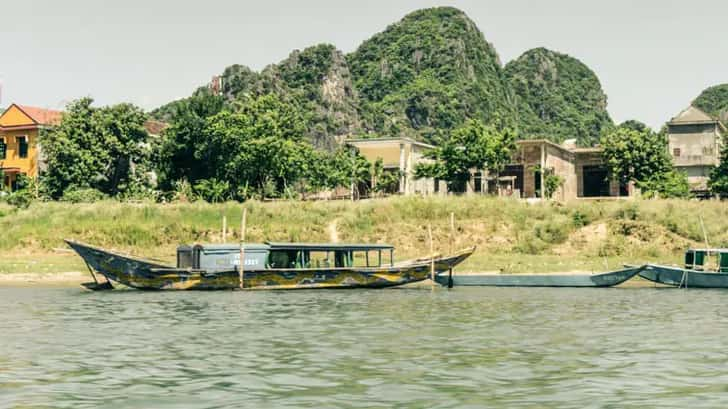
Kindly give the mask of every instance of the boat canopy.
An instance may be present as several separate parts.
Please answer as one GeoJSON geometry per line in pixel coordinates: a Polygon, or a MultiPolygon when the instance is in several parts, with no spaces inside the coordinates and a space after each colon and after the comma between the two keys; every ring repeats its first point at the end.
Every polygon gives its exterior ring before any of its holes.
{"type": "MultiPolygon", "coordinates": [[[[386,264],[392,266],[394,262],[394,246],[385,244],[352,244],[330,243],[291,243],[268,242],[260,244],[244,244],[245,263],[245,269],[335,268],[354,267],[380,267],[386,264]],[[385,261],[382,253],[388,253],[385,261]]],[[[240,244],[185,245],[179,246],[177,250],[177,267],[211,270],[227,270],[238,268],[240,261],[240,244]]]]}
{"type": "Polygon", "coordinates": [[[728,273],[728,249],[724,248],[705,248],[701,249],[690,249],[685,252],[685,268],[699,271],[710,270],[716,271],[720,273],[728,273]],[[711,263],[711,256],[715,257],[715,264],[711,263]]]}
{"type": "Polygon", "coordinates": [[[270,249],[271,250],[297,250],[320,251],[357,251],[380,250],[390,250],[395,248],[392,245],[384,244],[357,244],[335,243],[295,243],[273,242],[266,242],[270,249]]]}

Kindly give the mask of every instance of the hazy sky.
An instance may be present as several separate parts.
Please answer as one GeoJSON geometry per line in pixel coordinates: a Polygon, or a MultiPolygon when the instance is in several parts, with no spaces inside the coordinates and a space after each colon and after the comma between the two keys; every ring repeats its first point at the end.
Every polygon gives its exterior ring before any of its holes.
{"type": "Polygon", "coordinates": [[[362,1],[328,0],[285,1],[281,0],[248,1],[98,0],[0,0],[0,80],[3,84],[2,107],[12,102],[60,109],[70,100],[83,96],[93,96],[100,105],[128,101],[149,109],[187,95],[232,63],[245,64],[256,70],[285,58],[292,51],[325,41],[349,53],[363,41],[415,9],[440,5],[456,6],[467,13],[496,48],[504,64],[529,49],[542,46],[575,56],[596,71],[609,98],[609,111],[616,122],[635,117],[656,128],[691,102],[707,86],[728,82],[728,0],[704,0],[682,1],[658,0],[444,1],[375,0],[362,1]]]}

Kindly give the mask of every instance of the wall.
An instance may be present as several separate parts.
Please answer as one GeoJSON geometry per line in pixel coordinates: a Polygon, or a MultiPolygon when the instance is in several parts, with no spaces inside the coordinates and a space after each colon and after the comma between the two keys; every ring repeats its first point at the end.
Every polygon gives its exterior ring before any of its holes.
{"type": "Polygon", "coordinates": [[[4,138],[7,145],[6,155],[4,160],[0,159],[0,168],[20,168],[21,173],[27,174],[29,176],[36,177],[38,172],[38,129],[33,130],[8,130],[0,131],[0,138],[4,138]],[[20,159],[18,149],[17,136],[28,136],[28,157],[20,159]]]}
{"type": "Polygon", "coordinates": [[[716,124],[673,124],[668,127],[669,152],[677,170],[688,174],[688,181],[693,189],[702,190],[707,188],[707,180],[711,169],[719,164],[720,146],[720,133],[716,124]],[[679,150],[679,156],[675,155],[677,150],[679,150]]]}
{"type": "Polygon", "coordinates": [[[563,178],[564,182],[562,186],[554,194],[553,199],[568,200],[573,199],[577,197],[577,179],[573,153],[557,148],[551,145],[546,145],[546,169],[550,168],[554,170],[554,174],[563,178]]]}

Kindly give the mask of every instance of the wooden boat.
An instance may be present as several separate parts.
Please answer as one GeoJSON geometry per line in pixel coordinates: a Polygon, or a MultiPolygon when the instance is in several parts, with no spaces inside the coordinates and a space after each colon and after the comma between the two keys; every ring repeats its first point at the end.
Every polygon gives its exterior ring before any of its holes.
{"type": "MultiPolygon", "coordinates": [[[[586,274],[571,275],[547,274],[462,274],[452,275],[452,286],[486,286],[509,287],[610,287],[623,283],[638,274],[645,266],[638,266],[601,274],[590,275],[586,274]]],[[[436,281],[443,285],[449,285],[450,273],[441,273],[436,276],[436,281]]]]}
{"type": "Polygon", "coordinates": [[[684,267],[649,264],[639,273],[641,277],[659,284],[688,288],[728,288],[728,249],[690,249],[686,251],[684,267]]]}
{"type": "MultiPolygon", "coordinates": [[[[242,280],[239,270],[240,256],[240,245],[208,245],[180,246],[177,251],[177,266],[173,267],[155,261],[122,254],[66,239],[67,244],[81,256],[90,268],[92,275],[100,274],[110,282],[119,283],[132,288],[147,290],[194,290],[348,288],[380,288],[396,286],[424,280],[430,277],[432,266],[436,272],[447,271],[473,254],[474,248],[468,248],[448,256],[438,256],[397,263],[393,259],[393,247],[389,245],[268,243],[245,245],[242,280]]],[[[85,286],[93,290],[100,286],[96,277],[93,282],[85,286]]]]}

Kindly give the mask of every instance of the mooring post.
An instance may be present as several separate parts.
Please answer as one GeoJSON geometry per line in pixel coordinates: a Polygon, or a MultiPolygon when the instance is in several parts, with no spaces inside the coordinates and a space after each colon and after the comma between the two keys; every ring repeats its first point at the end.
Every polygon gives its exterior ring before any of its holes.
{"type": "Polygon", "coordinates": [[[222,222],[222,243],[226,243],[227,229],[227,220],[226,215],[223,215],[222,222]]]}
{"type": "Polygon", "coordinates": [[[435,280],[435,276],[434,255],[434,249],[432,231],[431,224],[428,224],[428,232],[430,248],[431,268],[431,273],[430,277],[432,282],[432,286],[434,289],[435,280]]]}
{"type": "MultiPolygon", "coordinates": [[[[454,225],[454,212],[450,212],[450,255],[454,255],[455,226],[454,225]]],[[[452,265],[450,265],[448,277],[448,283],[447,288],[453,288],[454,283],[453,282],[453,269],[452,265]]]]}
{"type": "Polygon", "coordinates": [[[242,219],[241,217],[240,244],[240,250],[239,273],[239,283],[240,289],[244,289],[244,274],[245,254],[244,247],[246,228],[246,224],[247,208],[243,208],[242,219]]]}

